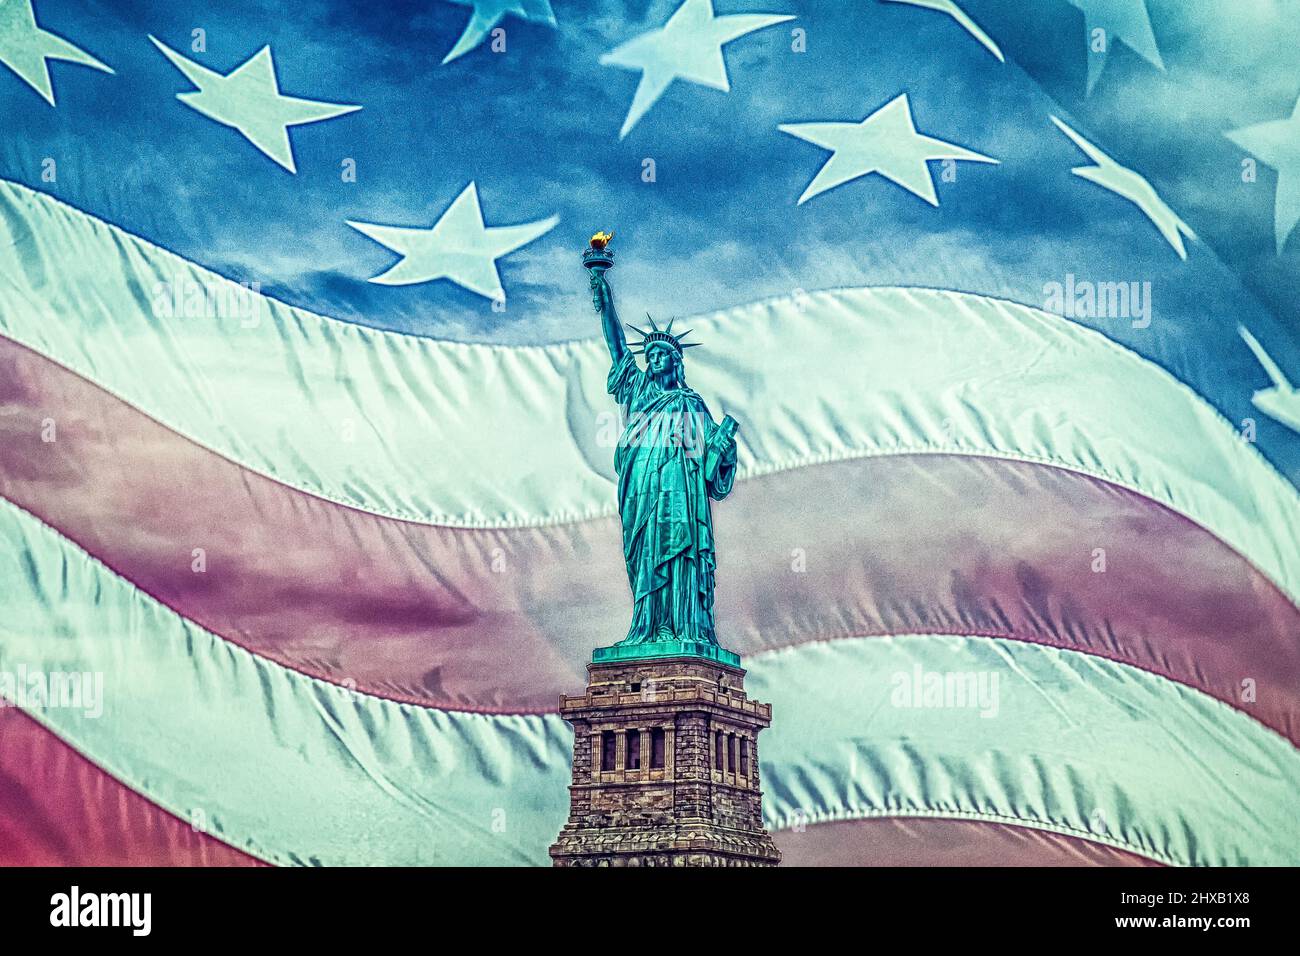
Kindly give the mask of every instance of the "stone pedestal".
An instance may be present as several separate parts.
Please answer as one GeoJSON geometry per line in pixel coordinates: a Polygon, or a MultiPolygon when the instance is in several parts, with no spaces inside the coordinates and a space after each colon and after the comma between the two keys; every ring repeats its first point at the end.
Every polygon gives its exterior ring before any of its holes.
{"type": "Polygon", "coordinates": [[[757,736],[771,721],[771,706],[747,699],[743,689],[743,669],[693,655],[591,663],[588,667],[589,684],[585,695],[561,697],[561,716],[573,726],[575,737],[570,817],[550,851],[555,866],[767,866],[779,864],[780,855],[762,824],[757,736]]]}

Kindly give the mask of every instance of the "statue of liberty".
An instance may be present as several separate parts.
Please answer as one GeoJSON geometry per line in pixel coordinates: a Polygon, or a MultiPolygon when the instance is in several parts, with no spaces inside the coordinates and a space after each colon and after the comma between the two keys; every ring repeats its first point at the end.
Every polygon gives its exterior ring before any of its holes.
{"type": "Polygon", "coordinates": [[[694,653],[738,665],[738,657],[718,646],[713,615],[716,558],[710,502],[723,500],[732,490],[736,467],[736,421],[727,415],[717,424],[701,396],[685,384],[683,351],[697,344],[682,341],[689,331],[674,334],[672,320],[663,329],[647,314],[648,330],[627,326],[642,337],[629,348],[604,273],[612,264],[612,252],[606,248],[610,236],[599,232],[583,259],[591,274],[591,291],[612,361],[607,390],[626,411],[627,420],[615,456],[624,554],[634,607],[627,637],[612,648],[599,648],[593,660],[694,653]],[[635,352],[644,354],[645,368],[638,367],[635,352]]]}

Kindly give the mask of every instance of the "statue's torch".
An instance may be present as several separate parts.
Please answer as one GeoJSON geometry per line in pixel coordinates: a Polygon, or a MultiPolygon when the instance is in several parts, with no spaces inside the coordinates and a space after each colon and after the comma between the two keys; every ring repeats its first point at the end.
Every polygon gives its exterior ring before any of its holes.
{"type": "Polygon", "coordinates": [[[582,254],[583,266],[590,271],[594,307],[597,312],[602,312],[604,273],[614,265],[613,251],[607,247],[613,236],[613,232],[600,231],[591,237],[588,249],[582,254]]]}
{"type": "Polygon", "coordinates": [[[614,265],[613,251],[607,247],[613,237],[614,233],[601,231],[593,235],[590,240],[588,249],[583,253],[583,265],[594,275],[600,276],[614,265]]]}

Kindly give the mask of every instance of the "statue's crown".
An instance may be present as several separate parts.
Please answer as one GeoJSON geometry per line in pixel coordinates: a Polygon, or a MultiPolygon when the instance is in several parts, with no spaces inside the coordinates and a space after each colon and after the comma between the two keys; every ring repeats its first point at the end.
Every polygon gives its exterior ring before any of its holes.
{"type": "Polygon", "coordinates": [[[647,312],[647,319],[650,323],[651,330],[649,331],[627,324],[628,328],[642,336],[641,341],[633,344],[631,349],[635,352],[644,353],[648,347],[654,344],[663,344],[673,349],[680,355],[685,348],[694,347],[703,343],[685,343],[681,340],[693,330],[687,330],[677,335],[672,334],[672,326],[675,319],[670,319],[666,328],[660,330],[651,316],[647,312]]]}

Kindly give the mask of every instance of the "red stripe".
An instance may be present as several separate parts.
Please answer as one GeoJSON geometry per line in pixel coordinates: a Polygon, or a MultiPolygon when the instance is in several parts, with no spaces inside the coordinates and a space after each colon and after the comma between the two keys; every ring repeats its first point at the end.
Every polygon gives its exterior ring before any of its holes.
{"type": "MultiPolygon", "coordinates": [[[[558,693],[580,687],[591,647],[619,640],[628,624],[629,602],[615,518],[541,529],[477,531],[424,526],[353,511],[262,478],[186,440],[61,367],[0,338],[0,493],[41,518],[160,600],[213,631],[291,668],[383,696],[441,707],[503,711],[552,711],[558,693]],[[206,573],[190,568],[196,547],[206,552],[206,573]],[[57,441],[40,441],[46,418],[57,426],[57,441]]],[[[1056,468],[988,459],[919,455],[824,464],[746,481],[717,509],[719,624],[725,643],[745,655],[793,643],[858,635],[939,632],[999,636],[1072,648],[1124,662],[1200,688],[1300,742],[1300,611],[1241,556],[1199,526],[1138,494],[1056,468]],[[1105,549],[1106,572],[1092,571],[1096,549],[1105,549]],[[1255,682],[1254,702],[1240,699],[1246,680],[1255,682]]]]}
{"type": "Polygon", "coordinates": [[[994,866],[1160,866],[1156,861],[1091,840],[997,822],[936,818],[877,818],[810,825],[802,832],[782,831],[772,834],[787,866],[983,867],[994,866]]]}
{"type": "Polygon", "coordinates": [[[256,866],[265,864],[192,827],[117,781],[25,714],[13,707],[0,708],[0,866],[256,866]]]}

